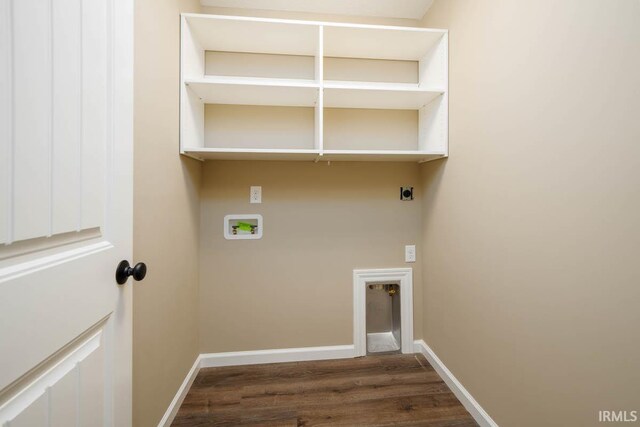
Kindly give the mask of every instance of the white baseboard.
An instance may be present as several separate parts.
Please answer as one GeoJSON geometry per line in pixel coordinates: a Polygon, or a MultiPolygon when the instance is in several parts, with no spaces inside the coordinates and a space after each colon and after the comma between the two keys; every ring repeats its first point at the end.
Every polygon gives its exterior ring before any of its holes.
{"type": "Polygon", "coordinates": [[[498,427],[498,425],[479,404],[444,364],[427,344],[422,340],[416,340],[414,343],[414,349],[415,353],[422,353],[458,399],[472,416],[479,425],[483,427],[498,427]]]}
{"type": "Polygon", "coordinates": [[[288,362],[351,358],[355,356],[355,345],[341,345],[337,346],[309,347],[281,349],[219,353],[200,354],[201,368],[210,367],[232,366],[245,365],[288,362]]]}
{"type": "Polygon", "coordinates": [[[200,364],[201,354],[196,359],[192,367],[185,378],[158,425],[158,427],[169,427],[173,421],[182,403],[195,379],[200,369],[200,364]]]}

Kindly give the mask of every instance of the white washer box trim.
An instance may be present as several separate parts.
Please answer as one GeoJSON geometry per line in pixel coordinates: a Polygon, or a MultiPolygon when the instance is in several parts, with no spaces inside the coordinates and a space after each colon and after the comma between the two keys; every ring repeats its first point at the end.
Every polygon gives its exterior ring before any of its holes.
{"type": "Polygon", "coordinates": [[[401,349],[402,353],[407,354],[414,352],[413,344],[414,340],[413,333],[413,299],[412,268],[391,268],[389,269],[361,269],[353,271],[353,284],[354,316],[353,320],[354,330],[354,343],[356,356],[362,356],[366,355],[366,287],[367,283],[377,283],[384,282],[399,283],[400,288],[401,308],[401,349]]]}

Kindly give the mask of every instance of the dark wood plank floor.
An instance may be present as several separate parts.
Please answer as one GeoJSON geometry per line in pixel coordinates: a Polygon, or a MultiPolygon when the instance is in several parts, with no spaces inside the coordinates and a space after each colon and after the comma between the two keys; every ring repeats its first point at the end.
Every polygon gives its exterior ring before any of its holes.
{"type": "Polygon", "coordinates": [[[351,359],[212,368],[201,369],[186,397],[172,425],[177,426],[429,426],[447,427],[478,426],[422,355],[382,355],[351,359]]]}

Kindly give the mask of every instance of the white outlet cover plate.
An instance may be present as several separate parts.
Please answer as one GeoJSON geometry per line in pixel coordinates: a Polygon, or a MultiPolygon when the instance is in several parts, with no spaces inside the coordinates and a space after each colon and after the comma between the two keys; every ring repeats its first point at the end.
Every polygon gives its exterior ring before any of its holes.
{"type": "Polygon", "coordinates": [[[405,248],[405,262],[416,262],[416,246],[414,245],[406,245],[405,248]]]}
{"type": "Polygon", "coordinates": [[[260,186],[251,186],[250,189],[250,203],[254,204],[258,204],[261,203],[262,195],[262,187],[260,186]]]}

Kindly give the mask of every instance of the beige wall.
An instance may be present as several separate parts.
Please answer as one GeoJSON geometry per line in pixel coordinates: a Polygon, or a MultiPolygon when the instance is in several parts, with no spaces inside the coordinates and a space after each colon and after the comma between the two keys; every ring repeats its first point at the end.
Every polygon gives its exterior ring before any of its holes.
{"type": "Polygon", "coordinates": [[[404,264],[404,244],[419,244],[421,201],[404,202],[399,199],[400,186],[413,185],[418,193],[419,167],[416,163],[349,163],[275,162],[229,162],[207,162],[204,167],[202,191],[200,262],[200,347],[202,352],[212,352],[353,344],[352,319],[352,270],[358,268],[414,267],[415,337],[421,337],[421,264],[404,264]],[[223,219],[225,214],[258,213],[264,216],[264,237],[260,240],[227,241],[223,236],[223,219]],[[248,204],[250,185],[260,185],[263,189],[263,204],[248,204]]]}
{"type": "Polygon", "coordinates": [[[464,385],[501,426],[598,426],[598,410],[640,410],[639,272],[640,232],[640,2],[633,0],[570,0],[560,1],[436,0],[425,25],[450,29],[450,159],[422,165],[423,201],[424,339],[464,385]]]}
{"type": "Polygon", "coordinates": [[[134,287],[133,374],[133,423],[135,427],[156,426],[198,354],[197,281],[200,163],[178,156],[179,12],[184,11],[198,11],[198,1],[173,0],[169,1],[136,0],[135,21],[135,68],[134,261],[146,261],[149,273],[143,282],[127,285],[134,287]]]}

